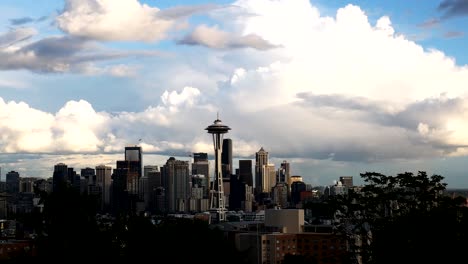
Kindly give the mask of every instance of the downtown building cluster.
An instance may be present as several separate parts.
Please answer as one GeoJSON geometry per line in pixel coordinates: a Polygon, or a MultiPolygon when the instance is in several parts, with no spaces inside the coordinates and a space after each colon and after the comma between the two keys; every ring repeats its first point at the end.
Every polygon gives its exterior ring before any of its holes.
{"type": "MultiPolygon", "coordinates": [[[[351,176],[341,177],[334,185],[321,188],[313,188],[298,175],[291,175],[291,164],[284,159],[279,166],[271,163],[268,152],[262,147],[255,153],[255,159],[239,159],[236,167],[233,162],[233,141],[229,138],[222,139],[216,131],[213,138],[215,143],[214,173],[212,173],[213,161],[206,152],[192,153],[190,161],[169,157],[163,166],[155,164],[143,164],[144,154],[142,147],[137,145],[125,146],[123,160],[116,160],[115,167],[103,165],[83,168],[79,171],[63,163],[55,164],[50,178],[22,178],[17,171],[10,171],[1,186],[0,207],[0,219],[12,219],[13,215],[41,210],[42,206],[38,193],[56,193],[73,191],[85,195],[94,197],[95,205],[101,215],[138,215],[188,217],[201,219],[215,225],[220,225],[228,237],[234,241],[238,250],[248,252],[251,263],[280,263],[287,254],[309,256],[319,259],[318,263],[338,263],[346,249],[346,243],[332,233],[331,223],[318,218],[306,215],[303,206],[307,202],[319,200],[321,197],[346,193],[353,185],[351,176]]],[[[216,119],[214,125],[220,125],[220,120],[216,119]]],[[[15,229],[5,227],[2,232],[15,229]]]]}
{"type": "MultiPolygon", "coordinates": [[[[134,145],[124,147],[124,159],[116,161],[115,167],[99,165],[78,170],[63,163],[55,164],[50,178],[20,177],[19,171],[11,171],[6,174],[6,182],[2,182],[3,198],[3,204],[1,212],[1,218],[6,218],[8,214],[13,214],[23,212],[30,212],[38,202],[37,191],[57,192],[70,188],[84,194],[90,195],[96,198],[97,206],[102,213],[121,213],[130,212],[134,213],[145,212],[153,214],[188,213],[198,213],[210,211],[210,199],[214,184],[211,169],[213,161],[209,159],[209,154],[200,152],[191,154],[191,161],[169,157],[163,166],[143,164],[144,153],[141,146],[134,145]]],[[[226,208],[230,211],[251,212],[266,208],[296,208],[303,198],[314,194],[303,181],[301,176],[290,175],[290,164],[285,160],[277,167],[269,161],[269,153],[262,147],[255,155],[255,160],[249,159],[239,159],[237,169],[233,163],[232,145],[233,141],[227,137],[223,142],[223,149],[221,157],[222,178],[226,208]]]]}

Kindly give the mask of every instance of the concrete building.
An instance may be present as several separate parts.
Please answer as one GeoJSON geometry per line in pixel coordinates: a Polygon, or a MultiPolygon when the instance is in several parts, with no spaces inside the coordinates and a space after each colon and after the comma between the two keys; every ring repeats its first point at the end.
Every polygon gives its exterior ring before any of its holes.
{"type": "Polygon", "coordinates": [[[273,227],[278,231],[284,233],[302,233],[304,229],[304,209],[266,209],[265,212],[265,227],[273,227]]]}
{"type": "Polygon", "coordinates": [[[282,263],[288,255],[300,256],[304,259],[305,263],[348,263],[346,252],[346,238],[331,233],[330,229],[313,229],[318,232],[304,232],[304,211],[301,209],[286,209],[282,210],[270,209],[265,211],[265,219],[263,229],[261,223],[257,223],[255,229],[249,228],[246,230],[236,232],[234,236],[234,242],[238,250],[246,253],[249,259],[249,263],[282,263]]]}

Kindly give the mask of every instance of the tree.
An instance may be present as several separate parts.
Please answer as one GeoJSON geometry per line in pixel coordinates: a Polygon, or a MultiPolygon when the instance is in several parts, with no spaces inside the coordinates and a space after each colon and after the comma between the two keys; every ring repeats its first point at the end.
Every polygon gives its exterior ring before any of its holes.
{"type": "Polygon", "coordinates": [[[401,173],[396,176],[387,176],[379,173],[369,172],[361,174],[365,184],[360,191],[350,193],[346,196],[335,197],[330,203],[334,205],[337,221],[336,229],[347,235],[351,251],[365,263],[432,263],[436,260],[446,260],[461,255],[459,249],[468,245],[467,212],[465,205],[465,199],[453,199],[444,194],[446,183],[441,182],[444,178],[439,175],[428,176],[426,172],[420,171],[415,175],[410,172],[401,173]]]}

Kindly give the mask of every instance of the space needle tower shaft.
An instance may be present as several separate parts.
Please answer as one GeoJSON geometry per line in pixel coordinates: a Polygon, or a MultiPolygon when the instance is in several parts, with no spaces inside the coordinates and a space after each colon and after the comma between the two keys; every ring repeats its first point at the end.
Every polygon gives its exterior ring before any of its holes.
{"type": "Polygon", "coordinates": [[[230,129],[227,125],[223,125],[218,115],[217,118],[212,125],[208,126],[205,130],[212,135],[213,139],[214,150],[215,156],[215,174],[213,187],[211,192],[210,203],[210,210],[212,213],[216,213],[218,217],[218,221],[226,221],[226,213],[225,200],[223,186],[223,182],[221,168],[221,157],[222,151],[223,135],[227,133],[230,129]]]}

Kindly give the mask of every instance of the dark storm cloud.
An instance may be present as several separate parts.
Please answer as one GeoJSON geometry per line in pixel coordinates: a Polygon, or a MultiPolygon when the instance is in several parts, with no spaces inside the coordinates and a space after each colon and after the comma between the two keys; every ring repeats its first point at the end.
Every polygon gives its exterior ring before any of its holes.
{"type": "Polygon", "coordinates": [[[403,110],[393,115],[389,115],[385,120],[389,121],[385,125],[394,125],[410,129],[417,129],[418,124],[421,122],[428,124],[432,127],[442,127],[446,121],[448,116],[455,115],[461,112],[465,100],[461,98],[438,98],[429,98],[409,105],[403,110]]]}
{"type": "Polygon", "coordinates": [[[371,120],[375,123],[387,126],[394,126],[408,129],[415,130],[420,122],[428,124],[434,127],[439,127],[443,125],[448,115],[455,115],[462,111],[465,101],[463,98],[450,98],[440,97],[430,98],[407,105],[405,108],[397,112],[390,112],[385,109],[386,103],[372,100],[361,97],[353,97],[341,95],[316,95],[309,93],[301,93],[296,96],[304,101],[301,103],[306,106],[321,107],[326,107],[339,109],[360,111],[366,120],[371,120]]]}
{"type": "Polygon", "coordinates": [[[458,16],[463,16],[468,15],[468,0],[444,0],[439,4],[438,9],[440,11],[444,13],[442,17],[447,18],[458,16]]]}
{"type": "Polygon", "coordinates": [[[342,118],[343,115],[348,116],[350,123],[345,119],[341,121],[343,131],[347,131],[347,136],[334,139],[332,133],[323,139],[316,139],[324,142],[311,148],[301,148],[291,155],[299,154],[317,159],[328,158],[326,153],[331,154],[329,158],[341,161],[376,161],[396,158],[435,157],[441,153],[448,154],[456,152],[458,148],[467,146],[460,144],[448,143],[443,135],[427,137],[419,131],[420,124],[427,125],[431,130],[444,131],[447,120],[451,117],[456,116],[463,112],[467,99],[439,97],[430,98],[412,103],[398,111],[390,111],[385,108],[386,104],[382,102],[374,101],[365,98],[340,95],[316,95],[308,93],[302,93],[297,96],[302,99],[301,106],[307,108],[318,116],[325,116],[331,120],[342,118]],[[357,126],[351,125],[354,121],[362,124],[357,126]]]}
{"type": "MultiPolygon", "coordinates": [[[[112,60],[132,56],[140,57],[141,56],[155,56],[160,55],[156,52],[150,52],[140,51],[136,52],[130,51],[108,51],[100,49],[98,45],[91,41],[86,39],[68,36],[62,36],[58,37],[48,37],[25,45],[13,52],[0,51],[0,70],[9,70],[24,69],[41,73],[66,72],[89,72],[88,64],[99,61],[112,60]]],[[[23,38],[7,35],[0,36],[0,47],[5,43],[16,43],[31,37],[22,33],[23,38]]]]}

